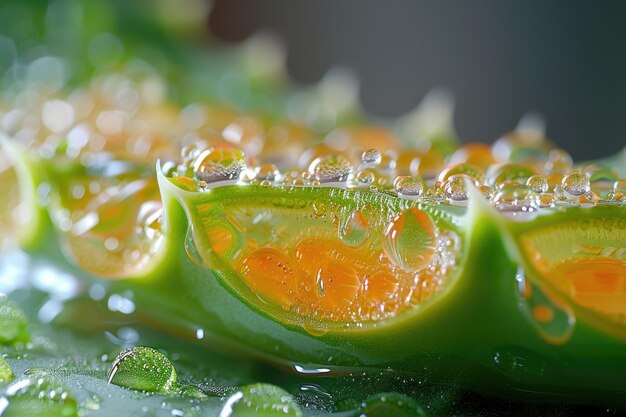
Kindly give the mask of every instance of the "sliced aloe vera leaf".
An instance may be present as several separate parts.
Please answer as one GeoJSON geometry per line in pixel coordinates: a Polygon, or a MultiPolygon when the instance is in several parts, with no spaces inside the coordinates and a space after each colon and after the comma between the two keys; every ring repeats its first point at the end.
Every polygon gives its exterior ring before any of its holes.
{"type": "MultiPolygon", "coordinates": [[[[92,166],[87,167],[78,161],[55,157],[49,160],[37,160],[39,177],[32,179],[38,190],[45,190],[41,204],[46,206],[49,224],[43,224],[35,230],[40,240],[55,239],[60,240],[60,250],[70,261],[88,275],[113,279],[150,277],[158,275],[164,264],[171,261],[168,257],[167,245],[171,242],[164,238],[162,224],[162,204],[156,179],[150,169],[129,163],[110,161],[106,164],[108,171],[92,166]],[[47,237],[39,236],[50,232],[49,225],[54,232],[47,237]]],[[[27,160],[28,155],[22,154],[18,160],[27,160]]],[[[50,253],[50,245],[42,250],[50,253]]]]}
{"type": "Polygon", "coordinates": [[[39,181],[36,169],[28,157],[27,152],[5,135],[0,133],[0,249],[18,246],[26,247],[36,245],[35,241],[43,219],[43,213],[37,200],[37,192],[45,193],[45,187],[38,188],[39,181]]]}
{"type": "MultiPolygon", "coordinates": [[[[523,296],[532,303],[530,316],[540,327],[549,328],[559,321],[564,325],[564,321],[584,320],[594,326],[622,339],[626,337],[626,264],[626,220],[623,207],[600,206],[588,208],[574,207],[541,216],[526,224],[514,224],[509,226],[516,244],[515,250],[524,271],[524,279],[530,283],[523,296]]],[[[565,343],[567,339],[556,338],[553,343],[565,343]]]]}
{"type": "Polygon", "coordinates": [[[388,194],[328,187],[269,187],[257,185],[219,185],[197,193],[179,178],[169,179],[159,174],[159,181],[164,199],[174,198],[183,206],[190,226],[186,244],[188,254],[194,262],[214,272],[235,295],[257,310],[288,325],[304,329],[313,334],[323,334],[333,329],[340,330],[350,326],[361,327],[400,315],[406,310],[420,305],[443,287],[460,255],[462,238],[459,229],[459,209],[440,207],[413,200],[406,200],[388,194]]]}

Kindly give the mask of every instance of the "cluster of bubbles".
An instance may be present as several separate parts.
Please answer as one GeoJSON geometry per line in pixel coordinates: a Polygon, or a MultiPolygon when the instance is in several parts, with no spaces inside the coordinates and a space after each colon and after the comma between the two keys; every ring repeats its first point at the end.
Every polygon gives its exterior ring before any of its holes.
{"type": "Polygon", "coordinates": [[[197,182],[188,189],[202,191],[222,184],[259,184],[263,186],[276,186],[335,187],[383,192],[407,199],[423,201],[432,204],[467,205],[469,198],[468,187],[475,186],[495,208],[512,217],[528,218],[542,209],[577,206],[586,207],[598,205],[626,205],[626,180],[621,178],[618,170],[613,167],[596,163],[574,165],[571,157],[563,150],[553,147],[547,139],[537,140],[534,133],[512,132],[499,139],[493,146],[476,143],[468,144],[447,155],[433,147],[425,151],[407,150],[382,151],[376,148],[360,150],[358,140],[353,149],[340,152],[325,143],[315,146],[294,162],[296,169],[282,169],[276,164],[249,157],[238,148],[216,146],[190,153],[184,148],[182,156],[183,162],[174,169],[172,164],[167,166],[166,175],[187,177],[197,182]]]}

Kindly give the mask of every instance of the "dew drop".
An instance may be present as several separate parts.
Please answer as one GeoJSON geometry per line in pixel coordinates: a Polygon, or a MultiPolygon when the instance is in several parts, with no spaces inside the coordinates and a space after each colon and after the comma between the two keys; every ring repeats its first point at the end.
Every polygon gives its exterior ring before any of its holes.
{"type": "Polygon", "coordinates": [[[485,176],[484,172],[478,168],[470,164],[464,163],[459,163],[450,165],[439,173],[437,180],[442,183],[452,176],[460,174],[466,175],[471,178],[475,181],[480,183],[484,182],[485,176]]]}
{"type": "Polygon", "coordinates": [[[329,155],[324,155],[313,160],[307,170],[318,180],[322,183],[335,182],[345,182],[353,170],[353,168],[349,161],[343,156],[336,154],[329,155]]]}
{"type": "Polygon", "coordinates": [[[246,168],[245,155],[243,152],[235,148],[225,147],[212,147],[201,152],[194,161],[193,168],[196,179],[211,183],[221,181],[238,179],[246,168]]]}
{"type": "Polygon", "coordinates": [[[427,187],[425,181],[421,177],[415,176],[397,176],[394,181],[394,187],[396,191],[399,195],[403,196],[412,197],[417,196],[423,194],[427,187]]]}
{"type": "Polygon", "coordinates": [[[385,254],[389,260],[399,267],[405,270],[417,270],[426,266],[434,255],[436,243],[436,233],[434,224],[428,215],[415,207],[411,207],[392,219],[385,228],[382,243],[382,247],[385,254]]]}
{"type": "Polygon", "coordinates": [[[302,417],[303,414],[298,405],[291,395],[283,389],[277,386],[265,383],[258,383],[242,387],[228,398],[220,412],[219,417],[227,417],[250,416],[254,415],[272,417],[302,417]]]}
{"type": "Polygon", "coordinates": [[[408,417],[422,417],[426,415],[422,408],[414,399],[398,393],[390,392],[392,393],[380,393],[367,398],[363,403],[360,412],[355,414],[361,417],[374,417],[385,416],[408,417]]]}
{"type": "Polygon", "coordinates": [[[576,321],[573,311],[565,302],[554,294],[527,279],[524,270],[520,268],[516,275],[516,279],[518,286],[520,299],[527,317],[533,326],[544,340],[552,344],[557,345],[564,344],[570,339],[573,332],[576,321]]]}
{"type": "Polygon", "coordinates": [[[176,372],[172,364],[167,357],[155,349],[148,347],[136,347],[121,352],[113,362],[108,377],[108,382],[123,387],[140,391],[151,392],[167,392],[176,384],[177,378],[176,372]]]}
{"type": "Polygon", "coordinates": [[[487,200],[491,200],[494,195],[494,191],[493,188],[487,185],[480,185],[478,188],[479,190],[487,200]]]}
{"type": "Polygon", "coordinates": [[[590,207],[594,206],[600,201],[600,197],[596,192],[592,191],[589,192],[579,197],[578,202],[579,203],[581,207],[590,207]]]}
{"type": "Polygon", "coordinates": [[[361,156],[361,160],[364,165],[376,165],[380,164],[382,160],[382,156],[379,150],[375,149],[369,149],[365,151],[364,151],[361,156]]]}
{"type": "Polygon", "coordinates": [[[553,207],[556,200],[556,196],[554,194],[550,193],[543,193],[539,195],[538,200],[538,206],[542,208],[553,207]]]}
{"type": "Polygon", "coordinates": [[[527,186],[514,184],[505,186],[494,196],[494,204],[497,209],[504,212],[519,213],[531,213],[536,211],[539,206],[539,198],[536,192],[527,186]]]}
{"type": "Polygon", "coordinates": [[[45,377],[32,377],[16,380],[5,389],[3,398],[0,398],[0,414],[8,416],[51,416],[78,417],[78,408],[76,400],[70,394],[65,387],[45,377]],[[2,408],[3,404],[6,408],[2,408]]]}
{"type": "Polygon", "coordinates": [[[199,182],[198,180],[197,186],[199,191],[203,191],[207,189],[208,188],[208,184],[204,181],[200,180],[199,182]]]}
{"type": "Polygon", "coordinates": [[[588,177],[585,173],[579,171],[575,171],[568,174],[563,178],[562,183],[562,188],[566,196],[570,198],[580,197],[590,191],[590,181],[588,177]]]}
{"type": "Polygon", "coordinates": [[[356,177],[359,184],[366,185],[372,184],[375,178],[375,175],[373,171],[369,169],[364,169],[359,171],[358,172],[356,176],[356,177]]]}
{"type": "Polygon", "coordinates": [[[519,164],[495,164],[488,169],[486,177],[488,185],[497,186],[502,183],[508,181],[520,181],[528,179],[530,176],[535,175],[535,171],[531,168],[525,165],[519,164]]]}
{"type": "Polygon", "coordinates": [[[346,244],[350,246],[356,247],[360,246],[366,242],[369,236],[369,228],[367,220],[363,213],[357,210],[348,216],[343,224],[338,229],[339,238],[346,244]]]}
{"type": "Polygon", "coordinates": [[[543,193],[547,192],[549,187],[547,179],[543,176],[539,175],[532,175],[527,179],[526,184],[530,188],[537,193],[543,193]]]}
{"type": "Polygon", "coordinates": [[[276,181],[280,179],[280,172],[278,168],[275,164],[266,163],[261,165],[255,169],[255,179],[261,180],[276,181]]]}
{"type": "Polygon", "coordinates": [[[465,202],[468,198],[468,194],[467,187],[465,181],[466,178],[470,178],[463,174],[456,174],[449,177],[442,185],[443,192],[446,197],[452,202],[465,202]]]}
{"type": "Polygon", "coordinates": [[[312,208],[314,213],[316,217],[321,217],[325,215],[327,210],[327,206],[325,202],[321,200],[317,200],[312,204],[312,208]]]}

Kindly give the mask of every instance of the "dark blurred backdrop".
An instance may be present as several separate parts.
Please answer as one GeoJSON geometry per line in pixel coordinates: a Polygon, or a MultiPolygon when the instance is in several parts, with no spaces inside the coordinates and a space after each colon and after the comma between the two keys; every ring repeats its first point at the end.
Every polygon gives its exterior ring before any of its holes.
{"type": "Polygon", "coordinates": [[[297,82],[310,83],[318,81],[331,66],[344,65],[356,71],[361,81],[361,99],[366,110],[376,116],[395,117],[412,109],[432,86],[448,87],[457,99],[456,128],[463,141],[475,140],[491,142],[500,134],[513,128],[523,113],[534,110],[547,119],[548,134],[560,146],[569,150],[576,159],[598,158],[615,152],[626,146],[626,1],[478,1],[448,0],[444,1],[304,0],[217,0],[209,19],[210,29],[215,36],[227,42],[240,41],[259,29],[271,30],[281,36],[288,47],[288,66],[290,74],[297,82]]]}

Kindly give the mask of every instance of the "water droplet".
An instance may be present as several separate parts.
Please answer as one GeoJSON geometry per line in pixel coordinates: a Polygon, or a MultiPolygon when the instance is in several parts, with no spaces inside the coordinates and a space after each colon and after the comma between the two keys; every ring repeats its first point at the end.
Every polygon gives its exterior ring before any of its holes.
{"type": "Polygon", "coordinates": [[[466,175],[476,182],[481,183],[485,180],[485,175],[483,171],[476,167],[472,165],[465,163],[459,163],[450,165],[439,173],[437,180],[442,183],[452,176],[460,174],[466,175]]]}
{"type": "Polygon", "coordinates": [[[538,200],[539,207],[545,208],[549,207],[553,207],[556,200],[556,196],[554,194],[550,193],[543,193],[539,195],[538,200]]]}
{"type": "Polygon", "coordinates": [[[307,170],[318,180],[322,183],[335,182],[345,182],[353,170],[353,168],[349,161],[343,156],[337,154],[325,155],[313,160],[307,170]]]}
{"type": "Polygon", "coordinates": [[[209,396],[201,389],[193,385],[185,385],[178,388],[177,393],[178,395],[183,397],[188,398],[199,400],[207,398],[209,396]]]}
{"type": "Polygon", "coordinates": [[[280,172],[277,166],[270,163],[266,163],[261,165],[255,169],[255,178],[259,180],[279,181],[280,177],[280,172]]]}
{"type": "Polygon", "coordinates": [[[303,329],[312,336],[319,337],[323,336],[328,333],[328,327],[325,323],[321,322],[316,322],[308,320],[305,320],[302,325],[303,329]]]}
{"type": "Polygon", "coordinates": [[[194,161],[193,166],[195,177],[208,183],[229,180],[235,180],[239,178],[246,168],[245,154],[241,151],[235,148],[223,147],[212,147],[201,152],[194,161]]]}
{"type": "Polygon", "coordinates": [[[526,184],[530,188],[537,193],[543,193],[547,192],[549,187],[547,179],[543,176],[539,175],[532,175],[527,179],[526,184]]]}
{"type": "Polygon", "coordinates": [[[363,213],[357,210],[351,213],[344,222],[338,229],[339,238],[347,245],[357,247],[365,243],[369,235],[369,229],[367,220],[363,213]]]}
{"type": "Polygon", "coordinates": [[[356,413],[361,417],[374,417],[385,416],[408,417],[422,417],[426,415],[420,405],[414,399],[398,393],[379,393],[368,398],[363,402],[360,414],[356,413]]]}
{"type": "Polygon", "coordinates": [[[524,374],[543,377],[546,366],[546,361],[542,356],[537,353],[518,346],[503,346],[494,354],[493,359],[496,367],[507,373],[524,374]]]}
{"type": "Polygon", "coordinates": [[[325,202],[321,200],[317,200],[312,204],[312,208],[315,215],[315,216],[320,217],[324,216],[326,214],[327,206],[325,202]]]}
{"type": "Polygon", "coordinates": [[[570,338],[573,332],[576,321],[573,311],[566,302],[554,294],[527,279],[524,270],[520,268],[517,273],[516,278],[518,285],[520,299],[527,317],[540,336],[550,343],[557,345],[566,343],[570,338]]]}
{"type": "Polygon", "coordinates": [[[525,182],[527,178],[536,174],[534,170],[526,165],[518,164],[495,164],[488,169],[486,177],[488,185],[495,186],[507,181],[521,181],[525,182]]]}
{"type": "Polygon", "coordinates": [[[76,400],[72,397],[66,388],[55,382],[50,380],[46,377],[32,377],[18,380],[9,385],[4,392],[5,397],[0,398],[0,414],[10,416],[26,416],[39,415],[73,417],[78,417],[78,408],[76,400]]]}
{"type": "Polygon", "coordinates": [[[479,190],[487,200],[491,200],[494,194],[494,192],[493,188],[487,185],[480,185],[478,188],[479,190]]]}
{"type": "Polygon", "coordinates": [[[382,157],[382,156],[379,150],[375,149],[369,149],[365,151],[364,151],[361,156],[361,160],[364,165],[377,165],[381,163],[382,157]]]}
{"type": "Polygon", "coordinates": [[[590,191],[590,181],[588,177],[585,173],[579,171],[575,171],[566,175],[563,179],[561,184],[564,192],[567,197],[571,198],[578,197],[587,193],[590,191]]]}
{"type": "Polygon", "coordinates": [[[449,177],[442,185],[442,189],[445,196],[452,202],[463,202],[467,201],[468,197],[468,193],[466,184],[464,179],[469,178],[463,174],[457,174],[449,177]]]}
{"type": "Polygon", "coordinates": [[[420,195],[427,189],[425,181],[421,177],[415,176],[397,176],[394,181],[394,187],[396,191],[399,195],[403,196],[412,197],[420,195]]]}
{"type": "Polygon", "coordinates": [[[136,347],[121,352],[114,361],[108,376],[108,382],[123,387],[140,391],[151,392],[167,392],[176,384],[177,376],[175,369],[167,357],[155,349],[148,347],[136,347]]]}
{"type": "Polygon", "coordinates": [[[385,254],[394,264],[405,270],[417,270],[426,266],[434,255],[436,234],[435,227],[429,216],[419,209],[413,207],[404,211],[389,222],[385,228],[382,243],[382,247],[385,254]]]}
{"type": "Polygon", "coordinates": [[[367,185],[372,184],[375,178],[375,175],[373,171],[369,169],[364,169],[359,171],[358,172],[356,178],[360,184],[367,185]]]}
{"type": "Polygon", "coordinates": [[[578,202],[579,203],[581,207],[590,207],[594,206],[599,202],[600,198],[600,196],[596,193],[593,191],[591,191],[579,197],[578,202]]]}
{"type": "Polygon", "coordinates": [[[536,192],[527,186],[514,184],[505,186],[494,196],[494,204],[497,209],[504,212],[517,213],[533,213],[539,208],[539,198],[536,192]]]}
{"type": "Polygon", "coordinates": [[[230,417],[260,415],[271,417],[302,417],[303,414],[298,405],[290,394],[281,388],[267,383],[259,383],[245,386],[230,396],[226,401],[218,417],[230,417]]]}

